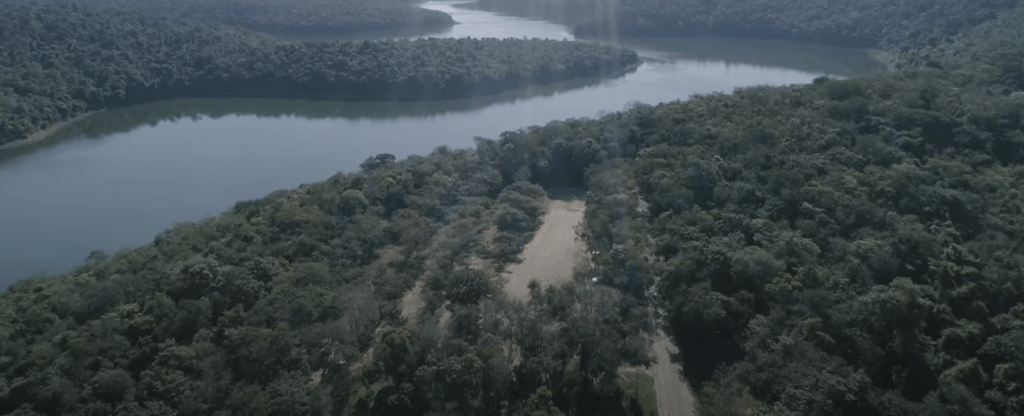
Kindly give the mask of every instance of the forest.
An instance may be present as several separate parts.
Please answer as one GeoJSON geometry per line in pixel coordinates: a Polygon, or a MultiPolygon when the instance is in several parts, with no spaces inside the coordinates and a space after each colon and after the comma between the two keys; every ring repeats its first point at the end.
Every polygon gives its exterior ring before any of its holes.
{"type": "Polygon", "coordinates": [[[439,148],[430,155],[398,161],[387,153],[368,158],[358,173],[336,175],[326,181],[240,203],[219,217],[166,230],[146,246],[115,254],[93,253],[82,267],[66,276],[23,280],[0,295],[0,413],[15,415],[297,415],[356,414],[391,415],[427,414],[482,415],[626,414],[616,372],[619,367],[647,361],[641,329],[649,322],[640,303],[609,288],[583,291],[571,286],[536,291],[528,304],[507,300],[494,282],[498,272],[513,262],[538,225],[546,190],[522,180],[524,166],[498,159],[515,139],[511,136],[498,142],[480,139],[480,151],[439,148]],[[419,278],[426,282],[425,309],[418,319],[405,319],[398,303],[419,278]],[[473,266],[479,258],[491,266],[473,266]]]}
{"type": "Polygon", "coordinates": [[[950,43],[903,56],[901,71],[850,80],[818,79],[811,85],[782,88],[750,88],[654,106],[642,105],[596,120],[568,120],[517,132],[529,147],[560,155],[557,170],[545,160],[532,166],[535,177],[585,184],[589,188],[584,236],[600,268],[587,272],[623,292],[664,309],[663,327],[681,348],[687,378],[698,390],[701,415],[1018,415],[1024,411],[1024,307],[1022,195],[1024,184],[1024,9],[985,24],[950,43]]]}
{"type": "Polygon", "coordinates": [[[0,413],[19,415],[636,415],[617,380],[619,368],[650,364],[648,335],[661,328],[680,346],[687,378],[697,393],[701,415],[1024,415],[1024,193],[1024,8],[1000,15],[947,41],[901,54],[897,71],[844,80],[822,77],[807,85],[747,88],[656,105],[636,104],[599,118],[562,120],[476,140],[476,149],[437,151],[399,161],[387,153],[368,158],[359,171],[239,204],[219,217],[166,230],[145,246],[113,254],[94,252],[80,268],[64,276],[24,280],[0,295],[0,413]],[[592,264],[578,269],[577,282],[532,292],[525,303],[504,298],[496,279],[538,229],[547,189],[581,186],[588,190],[581,235],[593,255],[592,264]],[[402,317],[398,301],[419,280],[427,289],[424,312],[414,319],[402,317]]]}
{"type": "Polygon", "coordinates": [[[36,132],[90,111],[178,97],[276,97],[363,100],[408,100],[460,98],[497,93],[536,84],[547,84],[589,77],[620,75],[640,64],[635,52],[622,48],[581,42],[504,39],[439,39],[344,42],[328,41],[280,42],[242,30],[144,17],[126,13],[101,14],[51,6],[13,6],[0,8],[0,55],[6,63],[0,69],[0,145],[27,138],[36,132]]]}
{"type": "Polygon", "coordinates": [[[401,30],[411,33],[423,33],[448,28],[455,24],[454,20],[446,13],[423,9],[403,1],[333,0],[180,0],[172,1],[140,0],[0,0],[0,3],[45,4],[77,7],[100,13],[119,12],[131,12],[148,16],[230,26],[237,26],[264,33],[287,36],[311,36],[326,37],[376,31],[401,30]]]}
{"type": "Polygon", "coordinates": [[[857,0],[840,2],[829,0],[769,0],[747,1],[725,0],[480,0],[479,5],[484,9],[519,14],[548,17],[574,26],[575,35],[583,37],[653,36],[698,36],[702,35],[800,40],[840,46],[906,50],[935,45],[948,38],[996,17],[1000,13],[1020,6],[1020,0],[983,0],[967,2],[956,0],[857,0]]]}

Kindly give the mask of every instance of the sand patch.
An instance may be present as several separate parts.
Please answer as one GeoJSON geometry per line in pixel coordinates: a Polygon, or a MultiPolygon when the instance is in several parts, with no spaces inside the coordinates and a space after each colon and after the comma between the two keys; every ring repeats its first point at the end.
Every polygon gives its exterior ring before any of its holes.
{"type": "Polygon", "coordinates": [[[401,315],[408,323],[412,324],[415,320],[415,319],[426,306],[424,296],[425,284],[424,279],[420,279],[416,283],[413,289],[406,293],[403,298],[401,304],[401,315]]]}
{"type": "Polygon", "coordinates": [[[567,202],[556,200],[548,200],[545,205],[545,213],[542,219],[543,223],[530,242],[525,247],[521,256],[523,262],[511,265],[503,276],[506,281],[504,289],[509,296],[515,299],[526,300],[529,296],[528,282],[535,279],[543,287],[571,281],[575,267],[586,260],[584,241],[577,237],[576,228],[583,221],[585,205],[582,201],[567,202]]]}

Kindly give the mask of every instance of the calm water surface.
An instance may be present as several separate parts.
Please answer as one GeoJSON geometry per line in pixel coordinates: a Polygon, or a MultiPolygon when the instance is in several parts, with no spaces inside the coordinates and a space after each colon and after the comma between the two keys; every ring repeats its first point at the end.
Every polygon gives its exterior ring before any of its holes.
{"type": "MultiPolygon", "coordinates": [[[[177,222],[192,221],[220,213],[239,200],[259,198],[275,190],[322,180],[340,171],[352,171],[369,156],[385,152],[402,157],[428,153],[441,144],[456,148],[471,147],[475,136],[494,138],[504,131],[564,118],[587,117],[621,109],[632,101],[655,103],[689,98],[693,94],[731,91],[738,86],[803,84],[820,75],[853,76],[885,68],[862,51],[778,42],[720,39],[665,39],[624,39],[620,42],[638,50],[646,61],[637,71],[616,79],[579,81],[470,100],[415,103],[359,103],[237,99],[171,101],[103,112],[58,132],[51,141],[0,154],[0,289],[26,276],[63,273],[78,265],[93,250],[113,251],[150,242],[157,233],[177,222]]],[[[431,2],[423,7],[450,12],[460,25],[432,36],[573,39],[568,30],[561,25],[453,7],[454,2],[431,2]]]]}

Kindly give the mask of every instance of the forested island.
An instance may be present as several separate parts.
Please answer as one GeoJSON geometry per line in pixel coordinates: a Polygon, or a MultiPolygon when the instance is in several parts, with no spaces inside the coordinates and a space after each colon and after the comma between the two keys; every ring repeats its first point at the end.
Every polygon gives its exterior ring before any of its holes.
{"type": "Polygon", "coordinates": [[[334,0],[179,0],[172,1],[142,0],[0,0],[0,4],[46,4],[79,8],[102,13],[130,12],[150,16],[220,25],[237,26],[256,31],[276,35],[329,37],[356,33],[391,30],[401,30],[413,33],[425,33],[450,27],[456,24],[449,14],[415,7],[411,2],[398,1],[334,0]]]}
{"type": "Polygon", "coordinates": [[[717,0],[612,0],[478,0],[478,6],[486,10],[550,18],[571,25],[576,36],[589,37],[645,36],[689,36],[702,35],[788,39],[852,47],[868,47],[888,49],[910,49],[937,44],[943,40],[995,17],[1000,13],[1020,6],[1020,0],[985,0],[966,2],[958,0],[910,0],[906,1],[860,0],[839,2],[831,0],[787,0],[743,1],[717,0]]]}
{"type": "Polygon", "coordinates": [[[536,84],[546,84],[581,78],[620,75],[640,63],[635,52],[622,48],[583,42],[505,39],[441,39],[344,42],[280,42],[242,30],[150,18],[128,13],[101,14],[60,7],[11,6],[0,9],[0,54],[5,60],[0,72],[0,145],[22,140],[36,132],[89,111],[179,97],[276,97],[363,100],[410,100],[459,98],[491,94],[536,84]]]}
{"type": "Polygon", "coordinates": [[[239,204],[217,218],[171,228],[145,246],[110,255],[97,251],[78,269],[64,276],[24,280],[0,295],[0,413],[19,415],[590,415],[636,415],[618,378],[621,367],[650,365],[649,335],[661,328],[681,347],[687,377],[697,392],[702,415],[1018,415],[1024,413],[1024,221],[1024,11],[1017,8],[934,47],[921,47],[901,57],[898,71],[846,80],[820,78],[808,85],[750,88],[657,105],[639,105],[595,119],[573,119],[511,131],[468,150],[443,149],[399,161],[387,153],[368,158],[359,171],[239,204]],[[572,283],[531,292],[526,303],[508,299],[497,286],[497,272],[511,264],[538,228],[547,189],[586,186],[586,214],[580,233],[593,257],[572,283]],[[424,311],[416,320],[402,317],[398,302],[418,279],[427,287],[424,311]]]}

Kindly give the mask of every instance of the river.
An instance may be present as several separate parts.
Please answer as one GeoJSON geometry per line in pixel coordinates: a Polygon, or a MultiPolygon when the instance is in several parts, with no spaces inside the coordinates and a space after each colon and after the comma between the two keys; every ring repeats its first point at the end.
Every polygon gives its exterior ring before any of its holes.
{"type": "MultiPolygon", "coordinates": [[[[501,132],[560,119],[593,116],[619,110],[633,101],[655,104],[713,92],[729,92],[740,86],[804,84],[821,75],[849,77],[885,69],[865,51],[772,41],[703,38],[666,39],[623,39],[619,42],[637,50],[645,62],[637,71],[615,79],[577,81],[467,100],[412,103],[317,102],[284,100],[228,99],[176,100],[102,112],[56,132],[51,139],[0,154],[0,289],[28,276],[64,273],[81,263],[92,250],[114,251],[150,242],[156,234],[178,222],[194,221],[223,212],[237,201],[261,197],[273,191],[325,179],[340,171],[353,171],[369,156],[386,152],[401,157],[428,153],[440,145],[456,148],[472,147],[474,136],[497,138],[501,132]]],[[[452,6],[455,2],[429,2],[422,7],[449,12],[461,25],[429,36],[573,39],[566,26],[452,6]]]]}

